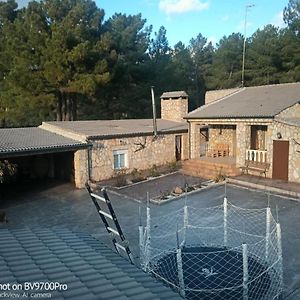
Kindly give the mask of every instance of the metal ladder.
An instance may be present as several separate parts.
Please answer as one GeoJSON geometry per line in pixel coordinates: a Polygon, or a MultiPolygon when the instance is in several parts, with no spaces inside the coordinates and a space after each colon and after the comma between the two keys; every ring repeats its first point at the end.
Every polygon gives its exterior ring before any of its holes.
{"type": "Polygon", "coordinates": [[[126,240],[119,223],[105,188],[101,190],[103,197],[98,195],[93,192],[90,186],[86,183],[86,187],[100,217],[104,224],[107,231],[111,237],[112,242],[117,252],[121,255],[121,249],[128,257],[129,261],[133,264],[133,257],[131,252],[129,248],[127,240],[126,240]],[[108,209],[108,212],[104,211],[101,208],[98,201],[104,202],[108,209]],[[112,223],[115,228],[111,228],[110,223],[112,223]]]}

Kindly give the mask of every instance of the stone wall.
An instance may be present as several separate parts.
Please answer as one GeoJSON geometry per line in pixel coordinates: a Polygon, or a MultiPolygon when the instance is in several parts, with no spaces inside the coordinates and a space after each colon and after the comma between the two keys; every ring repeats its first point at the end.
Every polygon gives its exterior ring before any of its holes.
{"type": "Polygon", "coordinates": [[[190,146],[189,153],[189,158],[191,159],[195,159],[199,158],[200,154],[200,125],[195,122],[190,122],[189,131],[190,146]]]}
{"type": "Polygon", "coordinates": [[[86,149],[82,150],[77,150],[74,154],[74,172],[75,186],[78,188],[84,188],[85,184],[88,180],[88,151],[89,150],[86,149]]]}
{"type": "Polygon", "coordinates": [[[81,142],[86,142],[86,136],[73,132],[69,131],[59,127],[59,124],[58,126],[50,124],[46,122],[43,122],[42,125],[39,126],[39,128],[55,133],[71,139],[77,140],[81,142]]]}
{"type": "Polygon", "coordinates": [[[129,173],[133,171],[133,169],[143,170],[151,168],[154,165],[158,166],[173,162],[176,160],[175,153],[175,135],[182,135],[182,159],[188,159],[188,136],[186,132],[182,134],[174,134],[158,135],[157,137],[151,136],[144,136],[98,140],[94,141],[91,158],[91,179],[97,181],[108,179],[118,174],[119,170],[114,170],[113,165],[113,151],[120,150],[125,150],[127,154],[127,167],[121,172],[129,173]]]}
{"type": "Polygon", "coordinates": [[[286,109],[277,115],[276,118],[284,118],[282,119],[289,118],[300,118],[300,104],[297,103],[297,104],[290,107],[286,109]]]}
{"type": "Polygon", "coordinates": [[[171,99],[161,99],[161,118],[164,119],[179,122],[186,122],[183,118],[187,115],[188,111],[188,99],[186,98],[179,98],[175,99],[169,98],[171,99]]]}
{"type": "Polygon", "coordinates": [[[230,95],[240,90],[239,88],[234,88],[232,89],[225,89],[219,90],[207,91],[205,95],[205,104],[207,104],[222,98],[230,95]]]}
{"type": "Polygon", "coordinates": [[[234,156],[236,151],[236,133],[235,126],[231,125],[212,125],[209,129],[209,147],[211,148],[215,148],[217,144],[227,144],[229,147],[229,156],[234,156]]]}

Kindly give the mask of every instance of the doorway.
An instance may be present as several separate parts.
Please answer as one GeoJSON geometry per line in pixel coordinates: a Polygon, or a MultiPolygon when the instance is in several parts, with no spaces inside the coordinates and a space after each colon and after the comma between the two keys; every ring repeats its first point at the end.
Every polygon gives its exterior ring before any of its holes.
{"type": "Polygon", "coordinates": [[[257,125],[252,125],[251,128],[250,149],[255,150],[265,150],[265,138],[267,130],[267,126],[257,125]]]}
{"type": "Polygon", "coordinates": [[[182,135],[176,135],[175,138],[175,151],[176,161],[182,160],[182,135]]]}
{"type": "Polygon", "coordinates": [[[273,179],[288,180],[288,173],[289,153],[289,141],[284,141],[274,140],[273,143],[273,162],[272,177],[273,179]]]}

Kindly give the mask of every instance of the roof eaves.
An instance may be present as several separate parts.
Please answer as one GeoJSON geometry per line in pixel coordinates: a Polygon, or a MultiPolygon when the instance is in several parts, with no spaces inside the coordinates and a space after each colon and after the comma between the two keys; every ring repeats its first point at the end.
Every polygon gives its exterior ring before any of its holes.
{"type": "Polygon", "coordinates": [[[231,115],[227,116],[211,116],[199,117],[197,116],[193,117],[189,117],[189,119],[193,119],[191,120],[198,119],[231,119],[272,119],[275,117],[273,116],[265,116],[267,115],[258,116],[260,115],[256,116],[232,116],[234,115],[230,116],[231,115]]]}
{"type": "MultiPolygon", "coordinates": [[[[127,133],[109,134],[106,135],[104,134],[98,135],[93,135],[87,136],[87,140],[101,140],[119,138],[137,137],[140,136],[149,136],[154,135],[154,132],[152,131],[150,131],[148,132],[127,133]]],[[[168,134],[181,133],[185,133],[189,130],[186,128],[184,129],[177,129],[167,130],[169,129],[163,130],[158,130],[157,134],[168,134]]]]}
{"type": "Polygon", "coordinates": [[[17,156],[25,156],[39,154],[44,154],[60,152],[64,152],[77,150],[84,149],[88,148],[91,145],[87,143],[85,144],[76,144],[53,146],[37,147],[17,148],[13,148],[6,150],[1,150],[0,148],[0,157],[17,156]]]}

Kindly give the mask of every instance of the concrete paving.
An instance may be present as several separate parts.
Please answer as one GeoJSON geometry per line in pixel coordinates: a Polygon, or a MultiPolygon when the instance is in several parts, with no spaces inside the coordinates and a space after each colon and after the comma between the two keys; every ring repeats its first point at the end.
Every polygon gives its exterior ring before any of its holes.
{"type": "MultiPolygon", "coordinates": [[[[109,238],[86,190],[76,190],[69,184],[64,184],[44,190],[25,194],[0,202],[0,211],[5,211],[9,222],[5,224],[0,223],[0,227],[47,227],[68,228],[75,232],[83,232],[88,233],[111,246],[109,238]]],[[[286,292],[300,287],[300,224],[299,220],[300,210],[300,201],[291,200],[287,197],[271,195],[270,200],[270,206],[274,215],[276,215],[276,207],[278,207],[278,216],[282,227],[283,245],[284,282],[286,292]]],[[[145,203],[130,200],[131,194],[127,193],[125,197],[111,193],[110,196],[121,225],[133,251],[137,259],[138,255],[138,239],[139,205],[142,209],[142,219],[145,220],[145,203]]],[[[235,186],[228,185],[227,190],[228,200],[235,205],[246,208],[265,208],[268,203],[268,198],[265,193],[235,186]]],[[[224,185],[204,190],[188,196],[188,204],[196,209],[218,205],[222,204],[222,195],[224,191],[224,185]]],[[[184,206],[184,198],[161,205],[150,204],[152,216],[163,216],[184,206]]],[[[139,193],[146,194],[150,187],[138,185],[139,193]]],[[[300,295],[295,293],[290,299],[300,299],[300,295]]],[[[137,191],[131,191],[133,195],[137,191]]]]}

